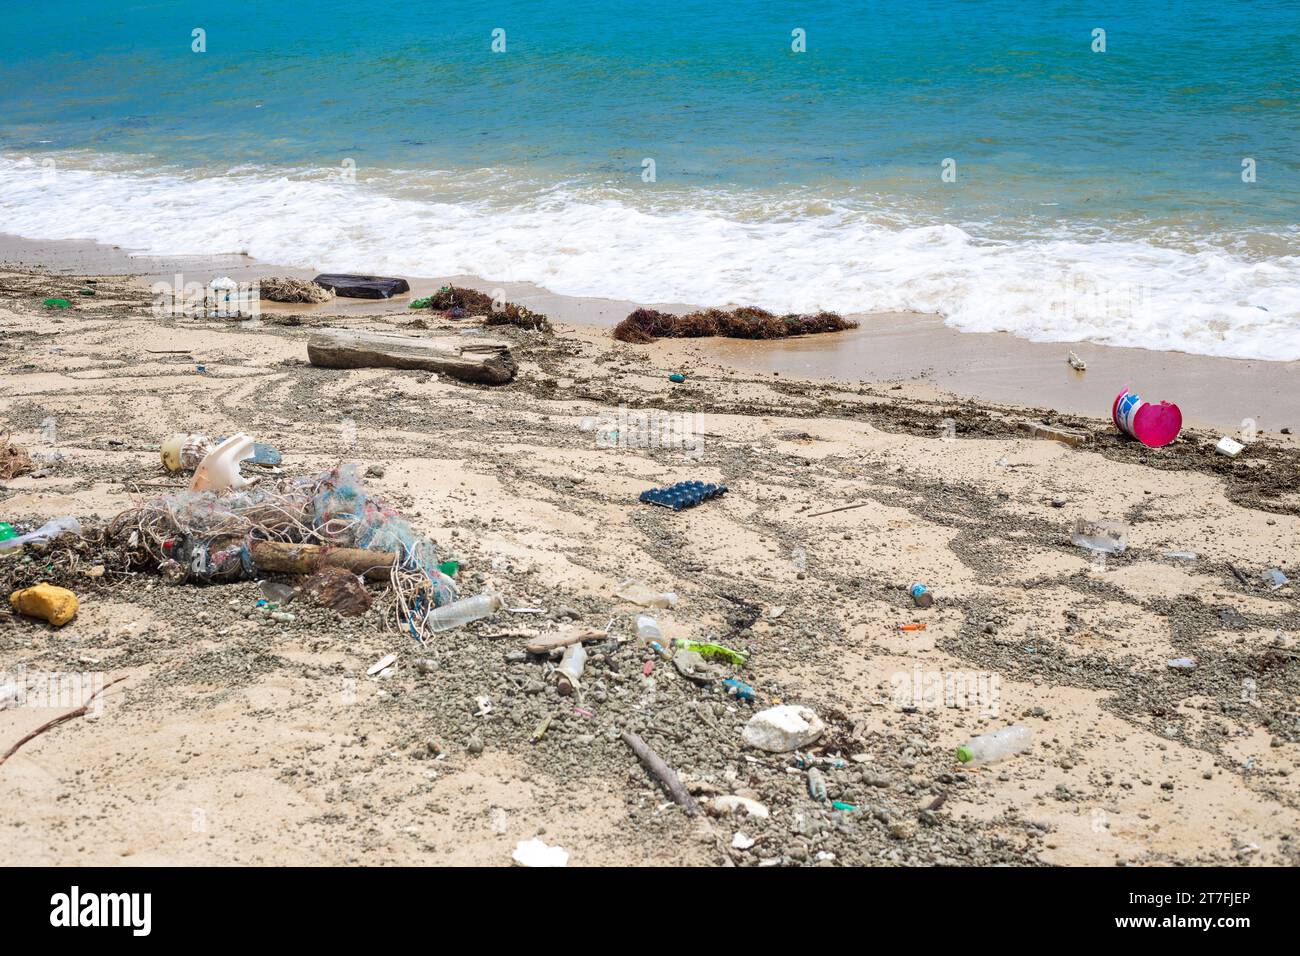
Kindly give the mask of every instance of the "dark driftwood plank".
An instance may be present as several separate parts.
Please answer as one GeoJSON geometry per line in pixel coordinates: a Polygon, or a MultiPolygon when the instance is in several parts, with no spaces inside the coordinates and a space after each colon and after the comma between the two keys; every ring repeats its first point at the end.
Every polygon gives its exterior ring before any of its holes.
{"type": "Polygon", "coordinates": [[[342,330],[320,330],[309,337],[307,349],[310,363],[322,367],[350,369],[354,368],[377,367],[434,371],[464,381],[491,384],[501,384],[512,380],[518,368],[506,343],[490,341],[462,341],[454,339],[415,338],[342,330]]]}

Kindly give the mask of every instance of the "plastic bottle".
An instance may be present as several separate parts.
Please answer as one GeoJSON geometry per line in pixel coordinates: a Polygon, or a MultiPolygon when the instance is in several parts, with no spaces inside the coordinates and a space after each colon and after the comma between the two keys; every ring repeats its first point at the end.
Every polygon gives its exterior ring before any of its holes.
{"type": "Polygon", "coordinates": [[[1026,727],[1017,724],[975,737],[966,744],[957,748],[956,757],[959,762],[968,766],[979,766],[999,760],[1027,749],[1032,744],[1032,732],[1026,727]]]}
{"type": "Polygon", "coordinates": [[[673,592],[656,592],[642,582],[632,579],[628,579],[621,583],[614,591],[614,596],[641,606],[648,606],[662,608],[674,607],[677,603],[677,595],[673,592]]]}
{"type": "Polygon", "coordinates": [[[462,599],[431,610],[425,620],[425,627],[432,632],[439,632],[461,627],[471,622],[489,617],[502,607],[503,602],[500,596],[492,593],[485,593],[462,599]]]}
{"type": "Polygon", "coordinates": [[[650,641],[662,641],[663,635],[655,617],[649,614],[640,614],[636,616],[635,631],[638,639],[650,641]]]}
{"type": "Polygon", "coordinates": [[[0,552],[28,544],[52,540],[66,533],[81,535],[81,527],[76,517],[72,516],[65,516],[50,521],[36,530],[20,536],[0,540],[0,552]]]}
{"type": "Polygon", "coordinates": [[[673,646],[682,649],[698,653],[707,660],[721,659],[738,666],[743,666],[747,659],[746,655],[714,642],[704,641],[704,642],[678,638],[673,641],[673,646]]]}
{"type": "Polygon", "coordinates": [[[566,696],[570,695],[578,684],[584,669],[587,657],[586,650],[580,642],[569,646],[566,650],[560,664],[554,673],[560,694],[566,696]]]}

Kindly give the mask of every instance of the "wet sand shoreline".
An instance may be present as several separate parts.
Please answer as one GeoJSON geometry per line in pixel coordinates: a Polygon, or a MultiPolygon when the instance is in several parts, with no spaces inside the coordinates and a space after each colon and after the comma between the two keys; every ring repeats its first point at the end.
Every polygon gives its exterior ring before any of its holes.
{"type": "MultiPolygon", "coordinates": [[[[906,382],[968,398],[1054,409],[1066,413],[1107,418],[1115,393],[1129,385],[1149,400],[1177,402],[1189,423],[1216,427],[1230,434],[1251,427],[1275,435],[1281,428],[1300,429],[1300,362],[1268,362],[1080,343],[1033,342],[1005,333],[968,333],[947,327],[940,316],[911,313],[852,314],[860,330],[769,342],[717,339],[663,341],[652,347],[660,354],[677,357],[689,371],[690,361],[707,361],[751,372],[838,382],[906,382]],[[1075,372],[1065,360],[1072,349],[1089,365],[1086,373],[1075,372]]],[[[242,255],[168,257],[132,255],[118,248],[82,241],[38,241],[0,234],[0,262],[84,274],[139,276],[141,282],[207,281],[223,274],[242,282],[277,274],[311,278],[315,272],[263,263],[242,255]]],[[[611,327],[640,305],[682,312],[702,305],[687,303],[648,303],[558,295],[528,283],[490,282],[473,276],[409,277],[411,295],[394,300],[336,300],[320,307],[293,305],[293,312],[351,315],[377,314],[451,282],[485,290],[502,289],[508,299],[545,314],[561,325],[611,327]]]]}

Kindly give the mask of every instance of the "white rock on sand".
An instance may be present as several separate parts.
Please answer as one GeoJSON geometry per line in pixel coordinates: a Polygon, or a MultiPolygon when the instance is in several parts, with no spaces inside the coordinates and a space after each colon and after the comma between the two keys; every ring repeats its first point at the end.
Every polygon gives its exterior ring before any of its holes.
{"type": "Polygon", "coordinates": [[[753,716],[742,731],[742,740],[746,745],[776,753],[792,751],[808,745],[817,740],[825,730],[825,725],[813,711],[801,705],[782,705],[761,711],[753,716]]]}

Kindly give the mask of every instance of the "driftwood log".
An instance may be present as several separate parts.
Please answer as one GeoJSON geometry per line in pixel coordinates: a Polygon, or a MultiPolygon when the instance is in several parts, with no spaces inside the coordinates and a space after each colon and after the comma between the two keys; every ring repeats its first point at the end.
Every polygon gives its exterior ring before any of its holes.
{"type": "Polygon", "coordinates": [[[334,329],[320,330],[309,337],[307,348],[310,363],[321,367],[347,369],[376,367],[433,371],[463,381],[487,384],[503,384],[513,379],[518,368],[507,343],[498,341],[467,341],[450,338],[418,338],[334,329]]]}
{"type": "Polygon", "coordinates": [[[261,571],[291,574],[311,574],[323,567],[339,567],[372,580],[388,580],[396,557],[395,553],[370,550],[267,541],[254,541],[249,549],[254,565],[261,571]]]}
{"type": "Polygon", "coordinates": [[[621,737],[646,768],[660,783],[671,798],[690,816],[700,815],[700,807],[683,785],[675,772],[663,761],[661,757],[636,734],[626,730],[621,732],[621,737]]]}

